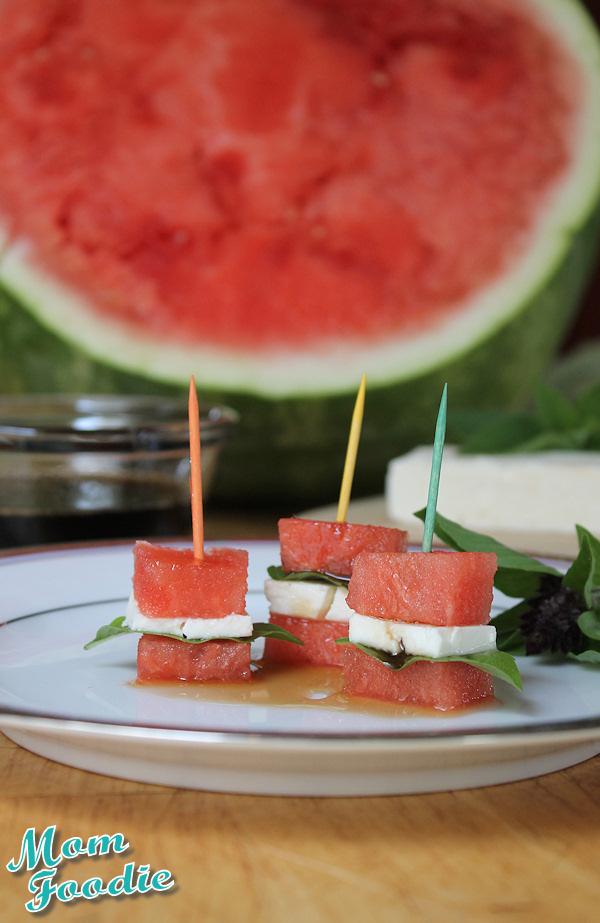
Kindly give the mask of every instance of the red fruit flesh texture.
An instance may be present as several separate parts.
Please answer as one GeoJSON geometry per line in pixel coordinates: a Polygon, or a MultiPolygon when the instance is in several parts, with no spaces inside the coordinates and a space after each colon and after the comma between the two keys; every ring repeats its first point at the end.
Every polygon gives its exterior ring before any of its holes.
{"type": "Polygon", "coordinates": [[[534,231],[536,220],[571,159],[581,99],[578,70],[524,5],[504,0],[373,0],[369,3],[274,0],[132,0],[123,4],[92,0],[4,0],[0,6],[0,216],[11,237],[32,241],[32,258],[75,289],[92,297],[95,311],[159,339],[242,348],[322,346],[328,340],[377,343],[437,326],[471,293],[509,270],[534,231]]]}
{"type": "Polygon", "coordinates": [[[289,518],[278,521],[282,565],[284,572],[312,571],[344,577],[350,577],[354,560],[358,554],[364,551],[404,551],[407,547],[407,533],[399,529],[342,522],[330,522],[315,520],[289,518]]]}
{"type": "Polygon", "coordinates": [[[248,553],[240,549],[219,548],[207,549],[202,560],[195,559],[191,549],[177,549],[139,541],[134,545],[134,566],[133,589],[135,599],[142,614],[149,618],[220,618],[228,615],[245,613],[247,587],[248,553]]]}
{"type": "Polygon", "coordinates": [[[225,640],[217,640],[200,643],[190,643],[162,636],[145,634],[139,638],[137,653],[137,677],[139,682],[165,682],[172,681],[195,682],[235,682],[249,680],[251,676],[250,659],[250,644],[225,640]]]}
{"type": "Polygon", "coordinates": [[[486,624],[490,621],[494,575],[497,569],[497,559],[495,554],[479,552],[454,552],[437,551],[429,553],[414,552],[400,553],[360,554],[355,561],[347,599],[349,607],[360,614],[383,619],[440,626],[458,626],[486,624]]]}
{"type": "Polygon", "coordinates": [[[330,666],[343,666],[343,646],[335,644],[336,638],[348,638],[348,623],[301,618],[271,613],[270,623],[279,626],[303,641],[304,646],[273,638],[265,638],[264,658],[266,661],[296,664],[307,664],[330,666]]]}
{"type": "Polygon", "coordinates": [[[450,710],[467,706],[492,697],[494,693],[492,676],[472,665],[461,662],[434,662],[418,661],[398,671],[394,671],[383,663],[351,645],[344,645],[344,692],[351,696],[444,710],[450,710]]]}

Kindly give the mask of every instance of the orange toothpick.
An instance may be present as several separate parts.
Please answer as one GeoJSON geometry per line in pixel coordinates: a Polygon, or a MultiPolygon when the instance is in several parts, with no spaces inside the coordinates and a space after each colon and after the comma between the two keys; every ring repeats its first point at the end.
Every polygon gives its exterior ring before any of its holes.
{"type": "Polygon", "coordinates": [[[366,375],[363,375],[356,400],[352,418],[347,450],[341,487],[337,515],[337,522],[344,522],[346,519],[354,474],[357,453],[363,417],[366,383],[366,375]]]}
{"type": "Polygon", "coordinates": [[[188,408],[190,437],[191,479],[190,481],[193,541],[194,557],[198,560],[202,560],[204,556],[203,502],[202,495],[201,454],[199,412],[197,394],[194,379],[192,375],[190,384],[188,408]]]}

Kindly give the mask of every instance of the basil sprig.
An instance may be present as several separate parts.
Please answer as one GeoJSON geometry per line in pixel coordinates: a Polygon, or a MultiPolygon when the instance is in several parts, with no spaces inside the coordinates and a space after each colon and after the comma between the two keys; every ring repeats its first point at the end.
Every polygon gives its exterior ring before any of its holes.
{"type": "Polygon", "coordinates": [[[349,578],[338,577],[330,574],[312,571],[285,572],[281,566],[270,566],[266,569],[270,577],[275,580],[290,581],[306,581],[326,583],[331,585],[348,588],[349,578]]]}
{"type": "Polygon", "coordinates": [[[426,656],[401,653],[395,655],[363,644],[351,642],[346,638],[335,641],[340,644],[352,644],[363,652],[383,663],[392,670],[397,671],[401,670],[415,662],[422,661],[437,663],[442,662],[461,662],[468,663],[488,673],[509,683],[518,689],[522,691],[522,683],[519,671],[514,659],[509,653],[497,650],[461,655],[448,655],[435,658],[431,658],[426,656]]]}
{"type": "Polygon", "coordinates": [[[452,422],[467,435],[459,449],[464,454],[532,452],[555,450],[577,450],[600,451],[600,382],[596,381],[577,397],[570,399],[550,385],[541,383],[537,387],[535,395],[535,407],[529,412],[485,411],[468,414],[456,414],[452,422]]]}
{"type": "MultiPolygon", "coordinates": [[[[494,583],[507,596],[521,598],[518,603],[493,618],[491,623],[497,628],[497,645],[500,650],[517,654],[562,654],[582,662],[600,665],[600,541],[581,525],[576,526],[579,550],[574,561],[565,574],[535,559],[516,551],[488,536],[469,530],[437,513],[434,533],[454,550],[494,552],[498,558],[498,567],[494,583]]],[[[424,509],[414,515],[424,520],[424,509]]]]}
{"type": "Polygon", "coordinates": [[[120,616],[107,625],[100,627],[94,639],[83,646],[85,650],[111,638],[124,634],[150,634],[168,637],[191,644],[202,644],[209,640],[223,640],[236,641],[242,643],[250,643],[262,637],[269,637],[287,641],[298,644],[303,645],[302,641],[292,634],[279,626],[269,623],[254,623],[252,635],[242,637],[230,637],[207,639],[192,639],[162,631],[153,632],[146,629],[140,630],[133,630],[124,624],[125,616],[120,616]]]}

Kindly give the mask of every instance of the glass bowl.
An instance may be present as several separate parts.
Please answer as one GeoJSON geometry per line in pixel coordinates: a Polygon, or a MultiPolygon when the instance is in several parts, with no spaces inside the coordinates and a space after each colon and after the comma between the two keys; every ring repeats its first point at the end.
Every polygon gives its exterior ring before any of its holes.
{"type": "MultiPolygon", "coordinates": [[[[147,396],[66,395],[34,395],[0,396],[0,547],[104,539],[191,535],[189,429],[187,400],[147,396]]],[[[233,434],[239,416],[229,407],[200,405],[203,490],[205,498],[209,493],[221,446],[233,434]]]]}

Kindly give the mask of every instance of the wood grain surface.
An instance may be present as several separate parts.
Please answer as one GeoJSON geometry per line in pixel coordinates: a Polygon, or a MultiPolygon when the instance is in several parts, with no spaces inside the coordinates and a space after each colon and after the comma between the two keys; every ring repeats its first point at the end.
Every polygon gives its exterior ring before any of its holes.
{"type": "Polygon", "coordinates": [[[0,919],[10,921],[32,919],[27,909],[29,872],[8,873],[5,864],[18,855],[25,829],[34,826],[38,835],[48,826],[57,825],[56,844],[69,837],[121,832],[131,847],[123,854],[73,860],[60,866],[58,880],[101,877],[104,882],[121,873],[125,861],[171,871],[176,886],[167,892],[51,905],[48,917],[58,921],[194,921],[198,923],[375,923],[414,921],[527,921],[533,923],[597,920],[600,903],[600,757],[560,772],[522,782],[474,790],[400,797],[340,799],[262,797],[195,792],[118,780],[65,767],[25,751],[0,735],[0,830],[2,858],[0,919]]]}

